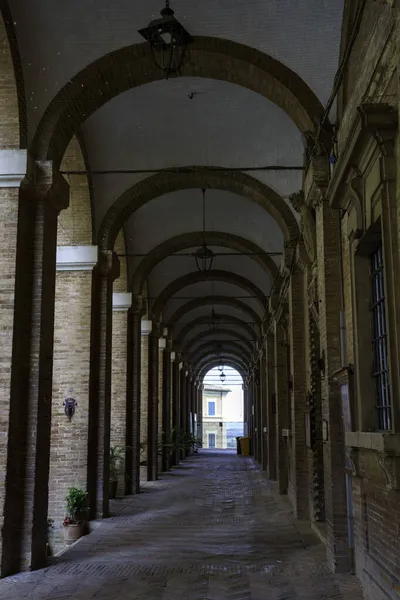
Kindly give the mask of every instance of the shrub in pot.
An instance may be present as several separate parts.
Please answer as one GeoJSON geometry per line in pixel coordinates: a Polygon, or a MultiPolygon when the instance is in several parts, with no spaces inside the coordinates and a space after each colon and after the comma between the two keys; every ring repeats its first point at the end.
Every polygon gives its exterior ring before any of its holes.
{"type": "Polygon", "coordinates": [[[119,475],[122,469],[125,456],[125,452],[126,448],[121,446],[116,445],[110,447],[109,464],[109,499],[116,499],[119,475]]]}
{"type": "Polygon", "coordinates": [[[88,510],[87,501],[87,493],[79,488],[71,487],[68,491],[66,498],[67,514],[64,520],[64,538],[66,545],[70,545],[82,536],[84,532],[85,523],[87,519],[88,510]]]}

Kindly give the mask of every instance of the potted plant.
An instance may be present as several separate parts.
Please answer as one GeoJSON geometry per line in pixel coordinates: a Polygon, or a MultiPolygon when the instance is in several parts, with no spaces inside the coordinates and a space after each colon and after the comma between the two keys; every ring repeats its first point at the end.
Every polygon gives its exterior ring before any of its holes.
{"type": "Polygon", "coordinates": [[[50,531],[55,528],[54,527],[54,520],[48,517],[47,522],[47,531],[46,540],[47,538],[46,545],[46,552],[47,556],[51,556],[52,555],[52,551],[50,545],[50,531]]]}
{"type": "Polygon", "coordinates": [[[115,499],[117,494],[118,481],[122,468],[123,462],[125,458],[125,447],[117,445],[110,447],[109,464],[109,499],[115,499]]]}
{"type": "Polygon", "coordinates": [[[66,544],[70,545],[82,536],[84,532],[84,528],[88,512],[87,499],[87,493],[79,488],[71,487],[68,491],[66,498],[67,514],[64,520],[64,539],[66,544]]]}

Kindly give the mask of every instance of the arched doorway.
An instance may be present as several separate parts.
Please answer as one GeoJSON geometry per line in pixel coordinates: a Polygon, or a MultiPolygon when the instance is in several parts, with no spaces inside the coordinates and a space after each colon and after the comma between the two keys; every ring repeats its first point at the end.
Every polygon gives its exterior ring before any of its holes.
{"type": "Polygon", "coordinates": [[[222,364],[209,370],[205,376],[203,382],[202,409],[203,407],[202,435],[203,449],[235,450],[237,445],[236,438],[244,435],[244,413],[243,390],[243,378],[235,368],[222,364]]]}

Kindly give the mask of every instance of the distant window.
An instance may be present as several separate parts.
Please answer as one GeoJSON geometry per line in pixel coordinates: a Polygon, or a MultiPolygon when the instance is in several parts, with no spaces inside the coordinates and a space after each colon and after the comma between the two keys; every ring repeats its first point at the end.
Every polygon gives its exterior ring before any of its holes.
{"type": "Polygon", "coordinates": [[[208,416],[215,416],[215,402],[213,401],[209,401],[208,404],[208,416]]]}
{"type": "Polygon", "coordinates": [[[209,448],[215,448],[216,444],[216,435],[213,433],[209,433],[208,436],[208,444],[209,448]]]}
{"type": "Polygon", "coordinates": [[[373,337],[372,341],[373,349],[373,377],[375,381],[375,393],[379,427],[380,430],[389,430],[392,428],[391,407],[391,403],[389,383],[389,365],[387,345],[387,329],[385,303],[384,280],[384,271],[382,245],[381,244],[371,256],[372,303],[371,307],[373,328],[373,337]]]}

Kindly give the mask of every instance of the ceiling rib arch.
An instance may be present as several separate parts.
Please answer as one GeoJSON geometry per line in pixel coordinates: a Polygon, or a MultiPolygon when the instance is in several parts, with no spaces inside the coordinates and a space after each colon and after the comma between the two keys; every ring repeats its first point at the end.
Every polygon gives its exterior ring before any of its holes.
{"type": "Polygon", "coordinates": [[[239,341],[250,353],[253,349],[253,347],[248,338],[247,338],[236,331],[229,329],[219,329],[216,331],[203,331],[197,334],[196,337],[188,341],[182,349],[182,353],[185,355],[189,355],[191,353],[195,351],[195,345],[205,341],[206,338],[211,338],[207,341],[213,342],[216,345],[220,343],[219,339],[211,337],[216,334],[230,335],[235,339],[226,341],[239,341]]]}
{"type": "Polygon", "coordinates": [[[160,293],[151,310],[151,318],[156,322],[160,320],[161,314],[164,308],[172,296],[186,287],[199,282],[221,281],[232,284],[243,289],[251,295],[255,297],[264,312],[266,305],[266,298],[262,291],[248,279],[231,272],[220,270],[212,270],[206,273],[202,272],[192,272],[177,279],[170,284],[160,293]]]}
{"type": "Polygon", "coordinates": [[[254,243],[244,238],[229,233],[221,232],[192,232],[171,238],[152,250],[149,255],[144,258],[139,265],[136,270],[133,277],[132,290],[134,294],[141,295],[144,284],[153,269],[161,262],[173,254],[186,249],[200,246],[204,243],[208,246],[219,246],[245,253],[266,271],[273,281],[276,276],[278,269],[276,265],[270,256],[262,254],[262,250],[254,243]]]}
{"type": "Polygon", "coordinates": [[[174,312],[168,321],[168,325],[173,329],[178,322],[190,312],[204,306],[221,305],[231,306],[231,307],[236,308],[249,316],[257,325],[260,329],[262,323],[260,318],[254,310],[242,301],[232,297],[214,295],[216,296],[209,296],[197,298],[184,304],[174,312]]]}
{"type": "Polygon", "coordinates": [[[286,242],[299,238],[299,227],[291,210],[282,197],[268,186],[251,176],[241,172],[233,172],[213,171],[206,167],[190,167],[191,172],[162,172],[137,182],[124,192],[113,204],[108,210],[99,228],[98,241],[100,248],[104,250],[113,249],[116,237],[123,225],[135,212],[152,200],[168,193],[190,189],[212,189],[231,192],[248,199],[265,209],[277,223],[283,234],[286,242]]]}
{"type": "MultiPolygon", "coordinates": [[[[205,377],[211,369],[220,366],[220,361],[215,359],[211,359],[210,358],[211,362],[207,362],[205,366],[203,366],[200,370],[196,372],[196,377],[201,380],[202,384],[205,377]]],[[[246,376],[245,368],[241,362],[232,360],[224,360],[224,366],[226,366],[235,369],[241,376],[244,384],[246,376]]]]}
{"type": "MultiPolygon", "coordinates": [[[[222,323],[229,322],[233,326],[242,328],[248,335],[250,340],[256,341],[257,335],[250,325],[238,318],[230,315],[224,314],[218,314],[218,318],[222,323]]],[[[204,316],[193,320],[192,322],[186,324],[180,331],[175,341],[178,346],[181,346],[185,337],[189,334],[192,329],[199,325],[205,325],[209,324],[210,320],[208,316],[204,316]]]]}
{"type": "Polygon", "coordinates": [[[217,363],[221,363],[222,360],[226,365],[229,360],[235,361],[241,365],[244,372],[247,372],[248,366],[248,362],[246,361],[246,357],[244,357],[235,351],[232,350],[223,352],[218,358],[210,352],[205,353],[204,356],[200,357],[197,362],[196,366],[194,367],[194,371],[197,375],[203,368],[208,368],[208,365],[215,361],[217,363]]]}
{"type": "MultiPolygon", "coordinates": [[[[199,356],[203,356],[205,352],[213,352],[215,355],[215,346],[213,342],[206,342],[196,349],[192,354],[188,355],[188,362],[196,362],[199,356]]],[[[226,352],[227,351],[233,350],[244,354],[249,351],[247,351],[244,347],[239,344],[235,342],[225,343],[226,352]]]]}
{"type": "MultiPolygon", "coordinates": [[[[132,88],[164,78],[163,72],[155,66],[149,45],[145,43],[128,46],[109,53],[85,67],[63,87],[48,106],[38,126],[30,149],[33,157],[38,160],[53,160],[58,168],[65,151],[74,132],[78,131],[85,120],[111,99],[132,88]],[[91,93],[86,93],[89,86],[91,93]]],[[[180,72],[181,77],[202,77],[227,81],[247,88],[263,96],[281,108],[292,120],[301,132],[315,132],[323,114],[323,106],[309,86],[293,71],[277,60],[260,51],[227,39],[197,36],[193,38],[193,42],[188,46],[185,61],[180,72]]]]}

